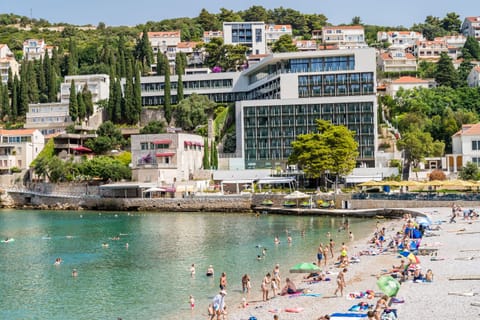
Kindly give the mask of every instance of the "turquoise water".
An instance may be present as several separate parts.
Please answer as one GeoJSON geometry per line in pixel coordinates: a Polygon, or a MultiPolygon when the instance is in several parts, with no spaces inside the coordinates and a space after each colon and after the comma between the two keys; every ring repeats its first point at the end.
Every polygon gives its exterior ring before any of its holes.
{"type": "MultiPolygon", "coordinates": [[[[241,276],[245,273],[251,274],[252,290],[258,291],[263,274],[272,271],[275,264],[279,262],[284,278],[288,273],[288,268],[301,261],[315,261],[318,242],[328,243],[327,232],[331,233],[337,244],[348,240],[348,234],[337,231],[345,219],[340,217],[303,217],[263,215],[257,218],[250,214],[192,213],[133,213],[21,211],[0,211],[0,239],[14,238],[13,242],[0,244],[0,319],[118,319],[205,319],[207,306],[217,292],[220,273],[225,271],[229,282],[226,303],[234,306],[241,301],[241,276]],[[215,267],[215,277],[209,278],[203,274],[210,263],[215,267]],[[267,247],[265,260],[257,261],[256,256],[262,252],[257,246],[267,247]],[[188,302],[190,293],[196,300],[196,306],[192,315],[188,302]],[[190,267],[193,262],[196,266],[196,277],[190,277],[190,267]],[[56,257],[62,257],[63,263],[59,266],[53,266],[56,257]],[[287,243],[286,229],[290,232],[293,239],[292,244],[287,243]],[[78,269],[78,278],[71,277],[72,268],[78,269]],[[273,239],[277,234],[282,242],[274,246],[273,239]],[[120,235],[120,240],[111,240],[116,235],[120,235]],[[108,248],[102,246],[106,241],[108,248]]],[[[375,226],[375,220],[349,218],[351,229],[357,238],[371,231],[375,226]]]]}

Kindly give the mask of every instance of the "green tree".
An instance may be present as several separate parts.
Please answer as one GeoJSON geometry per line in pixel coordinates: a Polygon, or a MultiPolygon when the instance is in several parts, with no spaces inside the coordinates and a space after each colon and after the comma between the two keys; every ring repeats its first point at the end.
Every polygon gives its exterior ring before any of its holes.
{"type": "Polygon", "coordinates": [[[211,144],[210,161],[210,165],[211,169],[218,169],[218,155],[217,146],[214,140],[211,144]]]}
{"type": "Polygon", "coordinates": [[[175,61],[175,67],[178,79],[177,82],[177,102],[179,102],[184,99],[183,75],[185,72],[185,59],[187,59],[183,57],[186,55],[182,52],[176,54],[175,61]]]}
{"type": "Polygon", "coordinates": [[[442,52],[439,61],[437,62],[437,66],[435,75],[435,79],[439,86],[446,86],[450,87],[455,88],[459,85],[458,76],[454,66],[451,58],[444,52],[442,52]]]}
{"type": "Polygon", "coordinates": [[[459,178],[463,180],[475,180],[475,181],[480,179],[480,171],[478,165],[474,163],[470,162],[468,162],[459,172],[459,178]]]}
{"type": "Polygon", "coordinates": [[[293,42],[293,38],[289,35],[288,34],[280,36],[279,40],[275,41],[273,45],[271,50],[275,53],[280,52],[294,52],[298,51],[297,47],[293,42]]]}
{"type": "Polygon", "coordinates": [[[218,19],[216,15],[209,12],[204,8],[200,11],[200,15],[196,18],[196,22],[206,31],[215,31],[220,30],[222,29],[221,24],[218,19]]]}
{"type": "Polygon", "coordinates": [[[215,103],[211,101],[205,96],[199,95],[194,93],[179,103],[176,108],[176,125],[182,128],[187,131],[193,131],[198,125],[207,125],[207,114],[213,110],[215,103]]]}
{"type": "Polygon", "coordinates": [[[433,140],[429,132],[424,132],[416,128],[411,128],[411,131],[402,134],[402,138],[398,140],[397,145],[400,150],[404,151],[405,159],[407,163],[407,166],[413,166],[415,169],[418,165],[425,157],[432,155],[435,149],[433,140]]]}
{"type": "Polygon", "coordinates": [[[253,21],[251,22],[259,21],[270,22],[269,20],[269,16],[268,12],[264,7],[256,5],[254,5],[245,10],[245,11],[241,12],[241,15],[244,21],[253,21]]]}
{"type": "Polygon", "coordinates": [[[88,119],[92,114],[93,116],[93,111],[94,111],[92,94],[90,90],[89,91],[88,86],[86,83],[83,87],[82,92],[83,101],[85,106],[85,115],[88,119]]]}
{"type": "Polygon", "coordinates": [[[474,38],[476,37],[468,36],[464,45],[462,49],[462,53],[464,57],[464,58],[471,57],[471,59],[479,60],[480,58],[480,46],[479,42],[474,38]]]}
{"type": "Polygon", "coordinates": [[[209,170],[210,168],[210,155],[208,141],[209,140],[205,139],[204,144],[204,150],[203,159],[202,163],[204,171],[205,170],[209,170]]]}
{"type": "Polygon", "coordinates": [[[457,13],[453,12],[449,12],[451,13],[447,13],[445,17],[441,20],[441,25],[444,30],[450,33],[456,33],[460,32],[460,29],[462,22],[459,18],[460,17],[457,13]]]}
{"type": "Polygon", "coordinates": [[[75,122],[77,120],[78,116],[78,104],[76,90],[75,85],[75,81],[73,80],[72,79],[70,87],[69,106],[69,114],[73,122],[75,122]]]}
{"type": "Polygon", "coordinates": [[[154,120],[154,121],[149,122],[147,125],[140,130],[140,134],[154,134],[165,133],[166,131],[166,126],[165,122],[161,121],[154,120]]]}
{"type": "Polygon", "coordinates": [[[81,91],[77,93],[77,101],[78,111],[77,116],[78,114],[78,119],[80,123],[85,119],[86,115],[86,106],[84,101],[84,97],[81,91]]]}
{"type": "Polygon", "coordinates": [[[67,69],[66,74],[69,75],[74,75],[78,73],[78,64],[79,66],[78,57],[78,52],[76,42],[74,39],[70,38],[69,47],[69,51],[67,57],[67,69]]]}
{"type": "Polygon", "coordinates": [[[325,120],[317,120],[317,126],[318,132],[298,135],[296,140],[292,142],[292,152],[288,160],[289,164],[296,164],[311,178],[318,179],[328,173],[333,174],[336,178],[351,173],[355,165],[358,154],[358,145],[354,137],[354,132],[349,130],[344,126],[336,126],[325,120]]]}
{"type": "Polygon", "coordinates": [[[144,27],[141,37],[138,41],[136,50],[137,54],[137,59],[142,63],[143,69],[143,73],[146,74],[151,71],[151,66],[153,62],[153,52],[148,36],[148,29],[144,27]]]}
{"type": "Polygon", "coordinates": [[[354,16],[352,19],[350,24],[353,25],[360,25],[362,24],[361,17],[359,16],[354,16]]]}

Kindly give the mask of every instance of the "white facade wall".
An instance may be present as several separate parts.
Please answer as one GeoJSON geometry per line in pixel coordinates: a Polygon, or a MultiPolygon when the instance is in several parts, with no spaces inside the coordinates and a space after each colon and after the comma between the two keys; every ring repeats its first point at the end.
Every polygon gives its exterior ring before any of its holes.
{"type": "Polygon", "coordinates": [[[86,83],[88,88],[92,94],[92,100],[94,104],[99,102],[101,100],[108,99],[109,95],[109,90],[110,82],[109,75],[103,74],[93,74],[91,75],[80,75],[66,76],[64,81],[61,85],[60,91],[61,97],[61,102],[65,103],[69,102],[71,82],[73,79],[75,83],[75,88],[77,93],[82,91],[86,83]]]}
{"type": "Polygon", "coordinates": [[[44,134],[48,134],[65,130],[68,125],[73,124],[69,115],[69,102],[63,103],[53,103],[31,104],[30,103],[28,112],[26,114],[26,119],[25,128],[38,129],[44,134]]]}
{"type": "Polygon", "coordinates": [[[31,163],[43,149],[45,142],[44,136],[38,130],[24,129],[22,130],[0,130],[0,170],[8,170],[14,167],[16,167],[22,170],[28,169],[31,163]]]}
{"type": "Polygon", "coordinates": [[[163,134],[155,134],[131,135],[132,169],[132,180],[140,182],[149,182],[156,183],[160,186],[173,186],[177,182],[186,181],[190,180],[192,174],[197,170],[201,169],[203,164],[204,142],[203,137],[194,134],[178,133],[167,133],[163,134]],[[169,146],[166,148],[158,148],[158,146],[169,146]],[[145,161],[146,157],[153,160],[145,161]],[[164,142],[160,144],[155,144],[159,142],[164,142]],[[148,150],[145,146],[148,145],[148,150]]]}
{"type": "Polygon", "coordinates": [[[265,22],[223,22],[223,28],[224,44],[243,45],[251,48],[250,54],[266,54],[266,47],[265,22]]]}

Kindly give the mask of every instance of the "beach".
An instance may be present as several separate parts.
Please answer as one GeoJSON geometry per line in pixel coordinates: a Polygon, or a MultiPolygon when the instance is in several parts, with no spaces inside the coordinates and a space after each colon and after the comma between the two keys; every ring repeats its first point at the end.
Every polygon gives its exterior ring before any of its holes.
{"type": "MultiPolygon", "coordinates": [[[[396,298],[403,303],[392,303],[390,307],[397,310],[398,319],[455,319],[459,318],[470,319],[479,317],[480,308],[471,304],[480,303],[480,280],[472,280],[468,278],[479,279],[480,244],[478,234],[480,230],[479,220],[466,220],[458,216],[455,223],[450,223],[451,208],[420,208],[418,212],[428,214],[435,225],[439,225],[439,230],[429,232],[433,236],[423,237],[419,248],[429,248],[434,255],[418,255],[423,274],[429,269],[433,270],[434,278],[432,282],[413,282],[411,277],[402,284],[396,298]],[[469,280],[452,280],[453,277],[469,280]]],[[[282,319],[317,319],[322,315],[337,313],[347,313],[352,306],[363,302],[375,305],[382,293],[376,284],[377,279],[380,274],[400,264],[400,260],[405,258],[399,255],[397,250],[390,250],[377,255],[359,255],[359,263],[351,263],[345,276],[346,286],[343,298],[335,295],[337,273],[342,269],[333,265],[331,259],[324,271],[328,271],[330,280],[311,283],[303,281],[304,274],[290,273],[284,269],[282,273],[282,287],[286,277],[290,277],[299,289],[303,289],[306,294],[279,296],[264,302],[259,286],[253,286],[247,308],[240,307],[241,301],[231,301],[227,295],[228,320],[246,320],[253,316],[259,319],[272,319],[275,313],[282,319]],[[358,299],[352,297],[368,290],[376,291],[375,297],[371,299],[364,298],[358,299]],[[296,313],[286,312],[286,308],[301,312],[296,313]]],[[[355,236],[359,238],[352,243],[347,243],[349,255],[355,255],[371,246],[367,241],[373,237],[373,229],[371,234],[355,236]]],[[[405,220],[381,220],[380,228],[385,227],[387,241],[405,224],[405,220]]],[[[339,253],[340,244],[336,244],[336,257],[339,253]]],[[[293,265],[301,261],[291,261],[293,265]]]]}

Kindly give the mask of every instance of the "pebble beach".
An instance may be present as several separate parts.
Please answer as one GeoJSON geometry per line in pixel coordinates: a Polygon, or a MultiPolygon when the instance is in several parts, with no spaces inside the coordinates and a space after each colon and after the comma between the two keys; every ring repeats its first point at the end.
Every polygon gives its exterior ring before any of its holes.
{"type": "MultiPolygon", "coordinates": [[[[451,209],[447,207],[418,209],[419,212],[428,214],[438,230],[428,232],[430,236],[422,238],[419,249],[426,248],[433,252],[425,255],[418,255],[422,272],[431,269],[434,275],[433,282],[413,282],[412,277],[403,282],[395,298],[402,303],[391,303],[390,308],[397,309],[398,319],[480,319],[480,225],[479,220],[466,220],[458,216],[455,223],[450,223],[451,209]]],[[[349,312],[349,308],[362,302],[375,305],[382,293],[376,283],[379,275],[391,269],[393,265],[397,266],[404,257],[400,256],[397,250],[391,249],[379,254],[372,255],[358,254],[371,248],[369,241],[373,236],[373,232],[367,235],[355,235],[359,238],[348,244],[349,255],[358,255],[360,262],[348,264],[348,271],[345,276],[346,284],[344,296],[335,296],[336,276],[341,269],[334,265],[331,260],[324,269],[331,280],[312,283],[304,281],[304,274],[290,273],[285,269],[282,274],[282,282],[287,277],[293,280],[297,288],[308,294],[277,296],[267,301],[262,301],[262,294],[259,287],[253,287],[245,308],[241,307],[241,301],[233,301],[227,296],[228,313],[227,320],[247,320],[253,316],[259,320],[273,319],[274,315],[278,315],[278,319],[317,319],[322,316],[337,313],[355,313],[359,314],[367,312],[349,312]],[[353,296],[369,290],[375,291],[375,297],[369,299],[365,297],[357,298],[353,296]],[[287,312],[288,309],[297,309],[295,313],[287,312]]],[[[379,228],[385,228],[388,241],[397,231],[401,231],[406,220],[383,220],[379,228]]]]}

